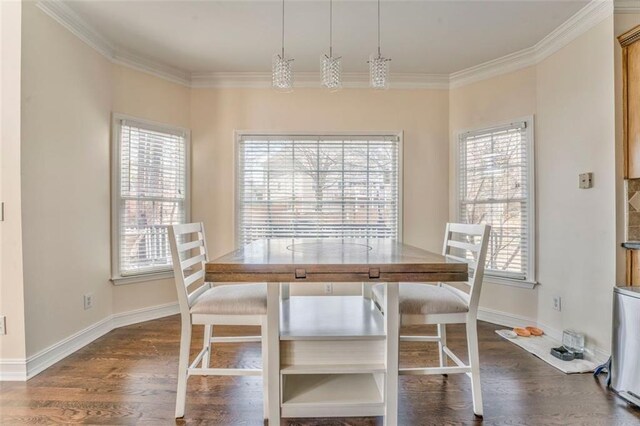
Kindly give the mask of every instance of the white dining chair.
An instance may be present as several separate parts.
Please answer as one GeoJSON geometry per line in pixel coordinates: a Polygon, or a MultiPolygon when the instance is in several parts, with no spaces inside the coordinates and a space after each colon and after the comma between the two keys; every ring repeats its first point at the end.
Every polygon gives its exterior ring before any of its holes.
{"type": "MultiPolygon", "coordinates": [[[[449,223],[446,228],[443,255],[449,260],[466,262],[469,266],[469,281],[454,284],[461,284],[465,291],[446,283],[429,284],[425,283],[399,283],[399,307],[402,325],[436,324],[437,328],[437,336],[401,336],[399,341],[424,342],[438,343],[439,367],[399,368],[399,375],[428,375],[467,374],[471,380],[471,384],[474,414],[481,417],[483,412],[480,378],[477,327],[477,313],[484,272],[484,268],[490,230],[490,226],[482,224],[478,225],[449,223]],[[465,363],[448,348],[446,337],[446,324],[466,324],[469,365],[465,363]],[[447,357],[454,362],[456,366],[448,366],[447,357]]],[[[384,284],[376,284],[372,290],[372,299],[381,310],[384,305],[384,284]]]]}
{"type": "Polygon", "coordinates": [[[185,413],[187,382],[188,378],[193,375],[250,376],[263,376],[264,419],[268,419],[266,383],[267,371],[266,365],[267,343],[266,335],[267,291],[265,283],[213,285],[205,281],[205,262],[209,260],[203,223],[172,225],[169,230],[172,259],[182,322],[175,417],[180,419],[185,413]],[[218,343],[262,342],[263,369],[237,368],[210,368],[211,344],[218,343]],[[256,325],[261,327],[261,336],[246,336],[214,337],[212,333],[214,325],[256,325]],[[203,347],[193,361],[189,364],[192,325],[204,325],[203,347]]]}

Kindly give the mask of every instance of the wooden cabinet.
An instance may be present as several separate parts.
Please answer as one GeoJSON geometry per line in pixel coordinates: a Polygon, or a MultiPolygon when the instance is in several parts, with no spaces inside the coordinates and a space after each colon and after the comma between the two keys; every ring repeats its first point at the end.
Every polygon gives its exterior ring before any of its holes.
{"type": "Polygon", "coordinates": [[[624,159],[624,174],[625,178],[640,178],[640,42],[640,26],[638,26],[618,37],[618,39],[622,47],[623,100],[623,121],[624,137],[623,141],[624,159]]]}
{"type": "Polygon", "coordinates": [[[626,249],[626,286],[640,286],[640,250],[626,249]]]}

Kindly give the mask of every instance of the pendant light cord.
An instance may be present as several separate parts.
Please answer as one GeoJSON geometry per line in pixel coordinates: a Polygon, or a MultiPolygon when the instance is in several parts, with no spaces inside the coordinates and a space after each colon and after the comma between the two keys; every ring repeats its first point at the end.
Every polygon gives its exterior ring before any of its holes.
{"type": "Polygon", "coordinates": [[[329,56],[331,59],[332,55],[332,0],[330,0],[330,45],[329,56]]]}
{"type": "Polygon", "coordinates": [[[378,15],[378,54],[379,58],[381,56],[380,39],[380,0],[378,0],[377,5],[378,11],[377,9],[378,15]]]}
{"type": "Polygon", "coordinates": [[[282,59],[284,59],[285,55],[284,41],[285,37],[285,0],[282,0],[282,32],[281,47],[282,59]]]}

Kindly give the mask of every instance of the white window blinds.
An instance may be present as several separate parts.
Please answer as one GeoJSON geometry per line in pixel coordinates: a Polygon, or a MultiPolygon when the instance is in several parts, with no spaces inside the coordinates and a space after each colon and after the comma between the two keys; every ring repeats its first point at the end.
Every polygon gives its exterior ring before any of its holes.
{"type": "Polygon", "coordinates": [[[126,119],[118,119],[116,122],[118,135],[117,182],[117,222],[116,227],[117,251],[116,258],[118,269],[114,275],[123,277],[171,269],[171,258],[168,240],[168,225],[186,222],[188,216],[187,155],[188,134],[185,130],[160,127],[126,119]]]}
{"type": "Polygon", "coordinates": [[[458,182],[459,220],[464,223],[485,223],[492,226],[488,248],[486,268],[487,274],[516,279],[533,281],[534,262],[533,257],[533,180],[532,176],[533,152],[528,122],[517,122],[505,126],[461,134],[458,143],[458,182]]]}
{"type": "Polygon", "coordinates": [[[283,238],[399,238],[399,137],[394,136],[268,136],[243,135],[239,138],[237,155],[237,238],[239,246],[258,239],[283,238]]]}

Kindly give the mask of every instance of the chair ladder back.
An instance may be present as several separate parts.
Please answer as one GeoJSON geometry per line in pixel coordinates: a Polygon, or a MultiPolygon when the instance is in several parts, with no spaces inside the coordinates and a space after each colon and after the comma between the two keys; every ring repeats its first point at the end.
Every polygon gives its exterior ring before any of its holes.
{"type": "Polygon", "coordinates": [[[205,262],[208,261],[208,252],[203,224],[201,223],[194,223],[174,225],[169,228],[171,250],[174,273],[181,311],[188,311],[193,302],[205,291],[209,288],[209,284],[205,282],[205,262]],[[200,284],[191,293],[188,289],[195,284],[200,284]],[[194,271],[191,270],[199,264],[201,268],[194,271]],[[188,241],[190,235],[195,235],[192,240],[188,241]],[[184,272],[190,272],[188,275],[184,272]]]}
{"type": "Polygon", "coordinates": [[[477,309],[480,291],[484,274],[484,270],[490,230],[490,226],[483,224],[469,224],[447,223],[443,251],[443,255],[448,259],[467,263],[469,268],[469,280],[465,283],[469,288],[470,307],[477,309]],[[466,237],[468,241],[461,241],[453,238],[453,234],[457,234],[464,238],[466,237]],[[464,255],[451,254],[452,249],[464,252],[464,255]],[[468,253],[471,253],[472,260],[466,257],[468,253]],[[480,237],[478,242],[477,237],[480,237]]]}

